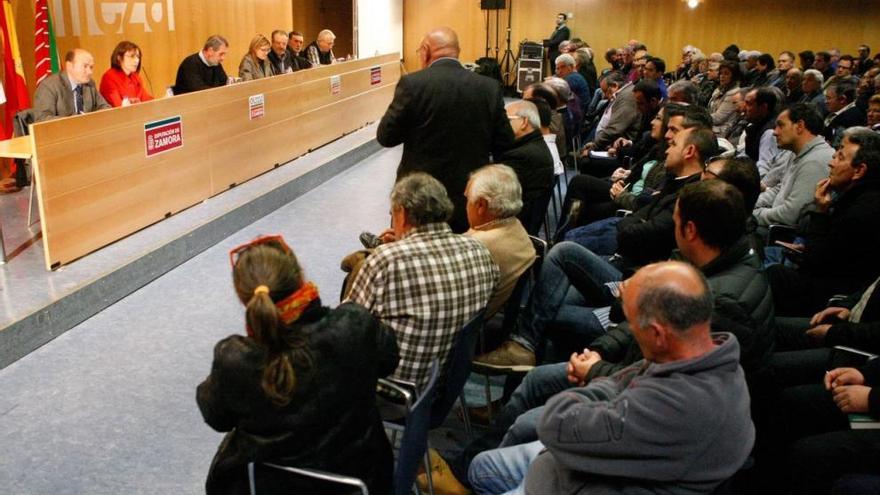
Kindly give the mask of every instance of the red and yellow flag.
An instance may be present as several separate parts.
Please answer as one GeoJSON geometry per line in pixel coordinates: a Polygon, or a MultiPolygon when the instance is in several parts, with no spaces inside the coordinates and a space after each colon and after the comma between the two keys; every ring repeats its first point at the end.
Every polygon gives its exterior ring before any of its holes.
{"type": "Polygon", "coordinates": [[[10,0],[2,0],[3,7],[0,11],[0,29],[2,29],[2,42],[4,71],[5,75],[3,83],[6,96],[5,113],[2,129],[3,139],[11,138],[13,128],[12,124],[14,116],[18,111],[29,108],[30,104],[15,27],[14,22],[14,17],[10,0]]]}

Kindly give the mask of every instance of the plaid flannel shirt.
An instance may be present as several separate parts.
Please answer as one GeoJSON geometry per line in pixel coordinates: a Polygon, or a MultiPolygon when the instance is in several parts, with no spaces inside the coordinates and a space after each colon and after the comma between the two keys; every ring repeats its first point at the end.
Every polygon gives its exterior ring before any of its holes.
{"type": "Polygon", "coordinates": [[[486,247],[476,239],[452,233],[446,223],[434,223],[413,229],[401,240],[379,246],[365,261],[353,284],[348,300],[362,305],[395,331],[401,359],[398,367],[392,377],[413,382],[421,389],[426,385],[432,359],[439,358],[442,371],[456,334],[475,313],[486,305],[499,279],[499,271],[486,247]]]}

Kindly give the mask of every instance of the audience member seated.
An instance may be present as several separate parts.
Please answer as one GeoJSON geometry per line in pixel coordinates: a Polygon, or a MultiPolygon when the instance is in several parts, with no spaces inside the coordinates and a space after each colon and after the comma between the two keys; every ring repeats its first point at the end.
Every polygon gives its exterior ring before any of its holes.
{"type": "Polygon", "coordinates": [[[657,85],[661,94],[661,101],[664,101],[668,99],[668,94],[666,84],[663,77],[666,69],[665,61],[658,57],[648,57],[643,70],[643,80],[653,80],[657,85]]]}
{"type": "MultiPolygon", "coordinates": [[[[518,370],[534,367],[536,351],[543,343],[548,325],[552,324],[563,307],[572,304],[594,308],[606,307],[614,301],[614,295],[606,284],[623,280],[639,266],[668,258],[675,245],[673,210],[678,192],[687,184],[699,181],[704,159],[714,155],[716,143],[711,131],[704,127],[681,128],[684,117],[670,119],[669,132],[672,136],[666,155],[665,166],[670,175],[664,187],[651,203],[620,221],[617,227],[617,254],[609,258],[600,256],[575,243],[563,242],[556,245],[549,251],[526,309],[520,315],[510,340],[503,343],[499,349],[477,357],[475,361],[490,367],[518,370]]],[[[600,316],[591,311],[578,325],[581,335],[590,340],[603,334],[605,329],[600,316]]]]}
{"type": "Polygon", "coordinates": [[[876,132],[880,132],[880,94],[875,94],[870,98],[867,116],[867,123],[870,129],[876,132]]]}
{"type": "Polygon", "coordinates": [[[576,71],[576,63],[574,58],[571,54],[563,53],[556,58],[555,63],[555,73],[556,77],[562,78],[568,83],[571,90],[578,98],[582,109],[589,101],[591,94],[588,84],[582,75],[576,71]]]}
{"type": "Polygon", "coordinates": [[[559,104],[558,112],[560,114],[563,132],[567,139],[572,140],[581,132],[581,127],[584,117],[583,110],[578,97],[571,90],[569,85],[564,79],[553,76],[545,79],[544,84],[556,93],[559,104]]]}
{"type": "MultiPolygon", "coordinates": [[[[636,210],[650,202],[654,193],[660,189],[666,174],[662,163],[665,158],[666,142],[665,137],[669,119],[673,116],[685,116],[685,107],[675,104],[666,104],[652,119],[650,132],[638,144],[632,146],[634,163],[629,169],[619,168],[612,173],[610,179],[601,179],[589,174],[582,174],[575,176],[569,181],[563,206],[563,213],[568,214],[572,209],[575,201],[580,202],[579,209],[567,219],[569,230],[612,216],[617,209],[636,210]]],[[[575,240],[567,235],[566,240],[575,240]]]]}
{"type": "Polygon", "coordinates": [[[821,116],[823,117],[828,113],[825,96],[822,88],[824,77],[820,71],[813,69],[804,70],[802,85],[803,96],[800,102],[813,104],[821,116]]]}
{"type": "Polygon", "coordinates": [[[482,242],[488,249],[500,272],[500,278],[490,299],[484,317],[488,319],[502,308],[512,293],[520,277],[533,263],[536,257],[535,249],[527,233],[516,216],[522,206],[522,190],[516,172],[506,165],[488,165],[472,173],[466,189],[468,221],[471,227],[465,234],[482,242]]]}
{"type": "Polygon", "coordinates": [[[268,55],[268,59],[272,66],[273,75],[285,74],[299,69],[295,67],[292,54],[288,48],[288,36],[286,32],[282,30],[274,30],[271,35],[271,49],[268,55]]]}
{"type": "Polygon", "coordinates": [[[534,104],[538,111],[541,126],[540,131],[553,160],[553,165],[554,175],[558,176],[563,174],[565,170],[564,165],[560,156],[556,141],[557,136],[553,134],[550,128],[552,121],[553,111],[550,103],[544,97],[534,96],[535,97],[523,99],[534,104]]]}
{"type": "Polygon", "coordinates": [[[853,75],[854,58],[850,55],[843,55],[837,62],[834,75],[826,80],[823,85],[823,89],[827,89],[829,86],[843,83],[858,84],[858,78],[853,75]]]}
{"type": "MultiPolygon", "coordinates": [[[[583,76],[589,89],[588,94],[592,95],[594,91],[598,88],[598,77],[595,65],[593,63],[593,57],[592,50],[588,47],[582,47],[575,50],[576,51],[572,54],[575,58],[577,71],[583,76]]],[[[589,103],[589,98],[582,103],[585,105],[589,103]]]]}
{"type": "Polygon", "coordinates": [[[94,63],[93,56],[87,51],[80,49],[74,49],[66,53],[63,71],[49,76],[40,83],[35,92],[33,106],[35,121],[38,122],[111,108],[98,91],[92,78],[94,63]]]}
{"type": "Polygon", "coordinates": [[[593,156],[589,154],[579,160],[578,166],[581,171],[590,176],[606,178],[616,169],[620,167],[628,169],[632,160],[639,157],[648,152],[655,142],[650,138],[651,128],[651,123],[658,111],[663,99],[656,83],[652,80],[641,80],[632,87],[639,119],[634,130],[635,134],[632,139],[625,137],[618,137],[607,150],[608,156],[593,156]]]}
{"type": "Polygon", "coordinates": [[[786,90],[786,79],[789,71],[794,68],[794,54],[789,51],[783,51],[778,55],[776,69],[770,73],[770,85],[774,86],[784,91],[786,90]]]}
{"type": "Polygon", "coordinates": [[[754,73],[749,85],[756,88],[766,86],[771,86],[776,80],[771,78],[772,74],[775,70],[773,58],[769,53],[762,53],[757,58],[754,73]]]}
{"type": "Polygon", "coordinates": [[[815,53],[815,59],[813,63],[813,68],[821,72],[827,82],[834,74],[834,69],[832,65],[830,53],[823,51],[815,53]]]}
{"type": "Polygon", "coordinates": [[[623,309],[645,358],[611,377],[559,393],[549,400],[538,424],[539,441],[482,453],[474,459],[469,469],[469,479],[477,493],[502,493],[517,489],[530,493],[616,492],[666,490],[673,492],[708,493],[735,473],[746,460],[756,435],[749,414],[749,398],[742,370],[737,361],[740,349],[735,337],[725,333],[710,335],[710,318],[713,306],[711,292],[704,278],[690,264],[667,262],[643,267],[622,289],[623,309]]]}
{"type": "Polygon", "coordinates": [[[318,33],[317,39],[308,45],[306,49],[306,54],[314,66],[314,61],[311,60],[313,51],[313,47],[320,65],[329,65],[336,62],[332,49],[334,45],[336,36],[333,32],[328,29],[324,29],[318,33]]]}
{"type": "Polygon", "coordinates": [[[825,128],[823,134],[826,140],[835,148],[839,145],[843,132],[850,127],[866,125],[866,113],[857,106],[855,101],[856,89],[854,84],[846,82],[828,86],[825,92],[826,105],[829,113],[825,118],[825,128]]]}
{"type": "Polygon", "coordinates": [[[711,98],[719,83],[720,62],[716,62],[709,62],[706,74],[706,76],[699,81],[699,100],[697,101],[700,105],[708,107],[711,98]]]}
{"type": "Polygon", "coordinates": [[[815,60],[815,53],[811,50],[805,50],[798,53],[798,56],[801,70],[805,72],[808,70],[813,69],[813,65],[815,60]]]}
{"type": "Polygon", "coordinates": [[[781,181],[761,194],[756,205],[754,212],[758,225],[765,228],[773,224],[797,226],[812,206],[815,187],[818,182],[827,176],[827,166],[835,152],[821,136],[822,120],[813,105],[801,103],[793,105],[778,115],[774,132],[779,148],[793,152],[795,156],[794,160],[787,166],[781,181]]]}
{"type": "Polygon", "coordinates": [[[552,86],[546,82],[543,83],[535,83],[527,87],[523,93],[523,99],[528,100],[535,98],[542,98],[549,104],[552,112],[549,127],[549,132],[555,136],[554,140],[559,157],[566,157],[568,148],[566,141],[567,137],[563,113],[566,113],[566,106],[552,86]]]}
{"type": "Polygon", "coordinates": [[[540,117],[536,106],[530,102],[522,100],[507,104],[506,110],[515,139],[513,146],[503,153],[499,161],[512,168],[516,173],[522,186],[522,209],[518,217],[530,235],[537,235],[543,222],[547,207],[553,192],[554,178],[553,158],[540,131],[540,117]]]}
{"type": "Polygon", "coordinates": [[[604,150],[611,146],[617,138],[622,137],[631,139],[637,130],[639,117],[633,92],[634,84],[626,82],[621,74],[613,72],[605,76],[599,84],[608,102],[595,129],[594,136],[591,142],[587,143],[582,150],[581,156],[587,156],[589,151],[594,149],[600,151],[604,150]]]}
{"type": "Polygon", "coordinates": [[[666,101],[691,105],[699,104],[699,87],[693,82],[685,80],[676,81],[676,82],[669,86],[668,91],[668,97],[666,101]]]}
{"type": "Polygon", "coordinates": [[[831,295],[848,294],[865,288],[880,271],[880,260],[875,254],[880,241],[880,144],[880,136],[865,128],[852,128],[844,133],[842,143],[830,163],[830,173],[815,185],[813,203],[816,210],[808,214],[808,222],[804,232],[805,240],[797,268],[776,264],[767,269],[775,297],[777,310],[780,315],[801,316],[814,313],[823,307],[831,295]]]}
{"type": "Polygon", "coordinates": [[[830,493],[876,493],[880,440],[880,429],[851,429],[848,414],[866,414],[875,422],[880,415],[880,404],[877,393],[873,390],[880,382],[880,359],[873,359],[861,368],[836,368],[826,373],[821,383],[787,389],[783,394],[780,409],[783,414],[780,426],[790,443],[785,451],[780,452],[786,462],[781,470],[784,485],[791,493],[806,494],[827,494],[835,480],[849,473],[873,475],[875,481],[867,491],[849,492],[830,491],[830,493]]]}
{"type": "Polygon", "coordinates": [[[401,361],[392,377],[415,383],[420,390],[426,385],[432,361],[438,358],[443,369],[456,334],[470,318],[486,306],[498,282],[499,270],[486,247],[475,238],[453,234],[447,223],[452,213],[453,206],[442,184],[428,174],[416,172],[400,178],[391,192],[392,228],[382,235],[387,240],[367,258],[355,279],[347,300],[367,307],[379,320],[394,329],[401,352],[401,361]]]}
{"type": "Polygon", "coordinates": [[[712,116],[713,124],[713,132],[717,135],[725,135],[726,131],[733,123],[736,118],[737,112],[735,103],[733,101],[734,96],[739,90],[739,82],[741,77],[741,73],[738,64],[726,61],[720,64],[719,73],[719,83],[717,88],[713,92],[709,102],[709,109],[712,116]]]}
{"type": "MultiPolygon", "coordinates": [[[[261,237],[230,252],[233,269],[233,282],[238,299],[245,305],[246,335],[232,335],[216,344],[211,374],[198,386],[196,398],[205,422],[217,431],[227,432],[212,462],[206,485],[207,494],[248,494],[249,490],[247,463],[267,461],[285,465],[318,469],[361,478],[375,494],[390,492],[393,463],[392,453],[375,404],[376,380],[393,372],[399,360],[394,334],[362,307],[351,303],[332,309],[322,306],[316,286],[305,280],[293,252],[280,237],[261,237]]],[[[315,492],[315,486],[287,486],[283,479],[265,479],[274,486],[293,492],[315,492]]]]}
{"type": "Polygon", "coordinates": [[[248,53],[243,56],[239,66],[239,77],[244,81],[246,81],[270,77],[276,74],[275,69],[268,58],[271,49],[269,40],[261,34],[257,34],[252,40],[249,46],[248,53]]]}
{"type": "Polygon", "coordinates": [[[176,83],[172,92],[176,95],[227,85],[227,75],[222,65],[228,50],[228,41],[220,35],[212,35],[207,40],[202,50],[187,57],[181,63],[177,72],[176,83]]]}
{"type": "Polygon", "coordinates": [[[761,177],[763,177],[774,168],[789,162],[786,156],[778,156],[789,152],[778,148],[774,132],[776,122],[778,101],[774,92],[767,88],[751,89],[745,96],[745,116],[748,123],[745,129],[744,151],[747,156],[756,162],[761,177]]]}
{"type": "Polygon", "coordinates": [[[783,90],[786,97],[784,105],[789,106],[795,103],[802,101],[804,94],[802,87],[803,79],[803,72],[799,69],[793,68],[788,70],[785,76],[785,86],[783,90]]]}
{"type": "Polygon", "coordinates": [[[111,57],[111,67],[103,74],[100,84],[100,92],[106,102],[115,107],[152,100],[152,96],[146,91],[140,78],[141,61],[142,55],[140,48],[134,43],[127,41],[122,41],[116,47],[111,57]]]}

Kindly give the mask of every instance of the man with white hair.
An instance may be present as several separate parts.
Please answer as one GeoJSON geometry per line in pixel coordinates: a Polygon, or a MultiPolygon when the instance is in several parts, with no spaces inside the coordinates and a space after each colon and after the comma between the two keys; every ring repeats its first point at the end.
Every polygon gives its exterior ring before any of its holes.
{"type": "Polygon", "coordinates": [[[532,235],[536,235],[543,220],[547,205],[551,196],[554,183],[553,159],[541,133],[540,118],[537,108],[533,103],[521,100],[510,103],[505,108],[515,139],[513,146],[501,156],[500,162],[509,166],[516,172],[523,190],[522,195],[523,207],[519,217],[528,232],[532,235]]]}
{"type": "Polygon", "coordinates": [[[813,69],[809,69],[803,72],[802,89],[804,94],[800,102],[805,103],[813,104],[822,118],[827,114],[827,110],[825,98],[823,90],[824,78],[823,74],[819,70],[813,69]]]}
{"type": "Polygon", "coordinates": [[[570,88],[575,94],[579,98],[579,102],[582,108],[588,103],[591,97],[588,84],[582,75],[576,71],[576,64],[575,59],[570,53],[564,53],[555,58],[555,66],[556,68],[555,75],[563,79],[568,83],[570,88]]]}
{"type": "Polygon", "coordinates": [[[335,41],[336,36],[333,32],[325,28],[324,30],[320,31],[316,40],[309,45],[306,50],[306,54],[308,54],[313,46],[317,52],[319,61],[321,65],[329,65],[335,62],[335,57],[332,51],[335,41]]]}
{"type": "Polygon", "coordinates": [[[505,165],[487,165],[472,173],[465,191],[467,199],[467,213],[470,229],[465,234],[482,242],[488,249],[500,272],[500,278],[488,303],[485,315],[487,319],[499,311],[510,297],[520,277],[533,263],[536,257],[535,249],[521,223],[516,217],[522,207],[522,189],[516,173],[513,169],[505,165]]]}

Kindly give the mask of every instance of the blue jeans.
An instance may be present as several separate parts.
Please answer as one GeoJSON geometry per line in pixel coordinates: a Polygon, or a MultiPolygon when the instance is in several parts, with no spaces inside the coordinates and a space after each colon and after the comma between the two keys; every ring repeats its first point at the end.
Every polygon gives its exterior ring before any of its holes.
{"type": "MultiPolygon", "coordinates": [[[[534,352],[543,340],[546,326],[555,321],[561,308],[569,296],[569,289],[574,287],[589,307],[602,307],[610,305],[613,298],[603,283],[622,280],[622,273],[604,258],[573,242],[563,242],[554,246],[549,252],[541,268],[540,275],[524,312],[520,315],[516,332],[511,338],[534,352]]],[[[598,335],[604,334],[604,328],[598,335]]]]}
{"type": "Polygon", "coordinates": [[[507,427],[507,431],[500,444],[501,447],[523,444],[537,439],[536,427],[546,401],[552,396],[573,386],[567,379],[566,367],[568,362],[539,366],[530,371],[513,393],[509,401],[503,408],[497,420],[497,424],[501,427],[507,427]]]}
{"type": "Polygon", "coordinates": [[[525,493],[523,483],[531,463],[544,448],[542,442],[536,441],[531,443],[487,451],[480,454],[472,461],[467,477],[476,494],[506,494],[517,495],[525,493]]]}
{"type": "Polygon", "coordinates": [[[617,252],[617,225],[623,217],[611,217],[605,219],[599,220],[580,227],[576,227],[565,234],[565,240],[575,242],[590,250],[596,254],[603,255],[612,255],[617,252]]]}

